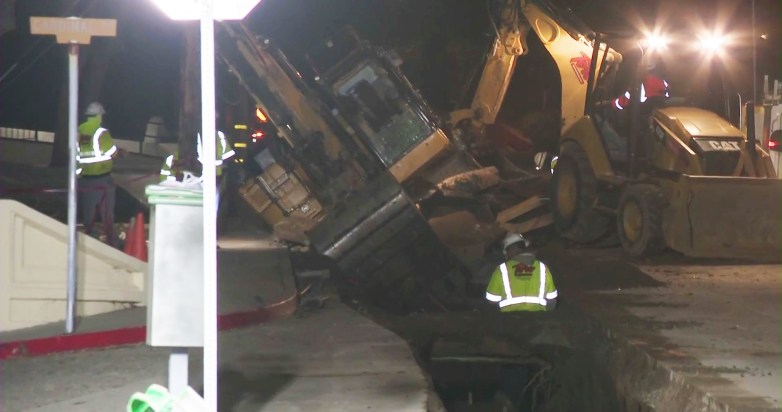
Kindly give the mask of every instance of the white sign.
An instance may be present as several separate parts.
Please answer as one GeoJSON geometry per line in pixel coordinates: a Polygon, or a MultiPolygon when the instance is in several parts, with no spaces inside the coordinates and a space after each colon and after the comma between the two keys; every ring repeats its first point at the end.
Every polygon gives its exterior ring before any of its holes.
{"type": "Polygon", "coordinates": [[[58,17],[30,17],[31,34],[48,35],[55,35],[58,43],[68,43],[89,44],[92,36],[105,36],[112,37],[116,36],[116,20],[112,19],[85,19],[73,17],[64,18],[58,17]]]}
{"type": "MultiPolygon", "coordinates": [[[[202,16],[202,1],[198,0],[152,0],[167,16],[174,20],[200,20],[202,16]]],[[[215,20],[242,20],[261,0],[220,0],[214,2],[213,16],[215,20]]]]}

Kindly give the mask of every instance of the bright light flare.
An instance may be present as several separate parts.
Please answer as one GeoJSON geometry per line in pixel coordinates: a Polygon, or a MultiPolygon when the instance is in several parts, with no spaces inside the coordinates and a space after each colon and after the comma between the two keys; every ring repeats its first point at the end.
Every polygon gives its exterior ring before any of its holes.
{"type": "Polygon", "coordinates": [[[666,49],[670,43],[670,38],[664,34],[656,33],[649,33],[643,41],[643,45],[650,51],[660,51],[666,49]]]}
{"type": "Polygon", "coordinates": [[[724,35],[716,33],[708,33],[699,37],[699,46],[702,51],[710,55],[714,55],[715,54],[720,55],[724,54],[726,48],[728,44],[728,38],[724,35]]]}

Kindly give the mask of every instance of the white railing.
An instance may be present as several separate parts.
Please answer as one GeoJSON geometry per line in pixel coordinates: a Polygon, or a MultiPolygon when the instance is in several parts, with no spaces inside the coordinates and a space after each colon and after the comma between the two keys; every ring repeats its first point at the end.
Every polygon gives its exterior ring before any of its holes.
{"type": "Polygon", "coordinates": [[[54,132],[43,131],[24,129],[14,128],[0,127],[0,137],[22,140],[53,143],[54,139],[54,132]]]}
{"type": "MultiPolygon", "coordinates": [[[[144,141],[132,140],[117,138],[113,139],[114,143],[120,148],[132,153],[160,157],[172,153],[176,146],[176,143],[158,143],[156,139],[147,137],[144,141]]],[[[0,138],[46,143],[54,143],[54,132],[15,128],[4,127],[0,127],[0,138]]]]}

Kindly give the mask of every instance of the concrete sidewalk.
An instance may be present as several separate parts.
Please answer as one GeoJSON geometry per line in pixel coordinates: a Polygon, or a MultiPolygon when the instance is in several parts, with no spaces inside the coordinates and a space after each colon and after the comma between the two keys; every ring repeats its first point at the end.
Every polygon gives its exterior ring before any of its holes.
{"type": "MultiPolygon", "coordinates": [[[[336,295],[330,295],[323,309],[311,311],[301,310],[295,315],[244,328],[220,333],[219,411],[364,411],[369,410],[424,411],[429,399],[429,385],[405,341],[341,303],[336,295]]],[[[0,361],[0,411],[94,411],[99,412],[124,410],[129,396],[153,383],[167,384],[168,349],[136,345],[32,357],[21,357],[0,361]]],[[[247,310],[283,299],[295,291],[288,251],[265,241],[257,233],[220,238],[221,312],[247,310]]],[[[122,326],[129,327],[143,323],[144,312],[143,308],[80,322],[80,331],[122,326]]],[[[202,350],[190,350],[190,382],[194,388],[200,388],[202,350]]],[[[15,338],[28,338],[61,332],[61,324],[16,332],[15,338]]]]}
{"type": "MultiPolygon", "coordinates": [[[[253,238],[251,232],[243,235],[234,235],[226,236],[218,243],[222,246],[218,253],[219,275],[219,312],[225,323],[237,322],[236,315],[241,316],[259,309],[295,298],[296,292],[289,253],[283,246],[265,240],[260,236],[253,238]]],[[[75,335],[111,331],[117,334],[144,327],[146,320],[146,306],[79,318],[76,326],[75,335]]],[[[8,346],[16,342],[64,336],[64,322],[56,322],[36,327],[0,333],[0,354],[6,354],[0,358],[8,357],[8,346]]],[[[53,348],[51,352],[59,352],[53,348]]],[[[10,354],[14,356],[22,354],[10,354]]]]}
{"type": "MultiPolygon", "coordinates": [[[[397,336],[365,318],[332,298],[321,311],[310,312],[256,326],[220,334],[219,412],[292,411],[425,411],[429,394],[427,382],[405,342],[397,336]]],[[[165,384],[168,352],[164,349],[138,345],[103,350],[59,354],[45,357],[21,358],[0,362],[0,410],[7,412],[26,411],[45,412],[66,411],[101,412],[122,410],[132,393],[143,390],[151,383],[165,384]]],[[[192,350],[191,355],[191,385],[198,388],[201,378],[201,350],[192,350]]]]}

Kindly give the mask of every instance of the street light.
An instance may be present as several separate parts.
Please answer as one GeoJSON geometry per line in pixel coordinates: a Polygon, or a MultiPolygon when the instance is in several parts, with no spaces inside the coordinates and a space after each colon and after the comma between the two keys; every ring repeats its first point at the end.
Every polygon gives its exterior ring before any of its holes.
{"type": "MultiPolygon", "coordinates": [[[[202,7],[206,5],[204,0],[152,0],[152,2],[164,12],[167,16],[173,20],[200,20],[202,17],[202,7]]],[[[213,20],[242,20],[261,0],[222,0],[218,1],[212,0],[213,5],[212,16],[213,20]]]]}
{"type": "Polygon", "coordinates": [[[709,33],[705,33],[699,36],[699,46],[701,51],[709,55],[717,55],[721,56],[725,53],[725,49],[729,42],[727,36],[714,32],[709,33]]]}
{"type": "Polygon", "coordinates": [[[215,95],[214,20],[242,20],[261,0],[152,0],[164,13],[174,20],[200,20],[202,123],[203,169],[203,223],[204,311],[203,315],[204,329],[203,374],[204,398],[211,410],[217,410],[217,278],[216,239],[216,192],[215,95]]]}
{"type": "Polygon", "coordinates": [[[645,38],[642,42],[642,45],[651,52],[658,52],[662,51],[667,48],[670,42],[669,36],[656,32],[647,34],[645,38]]]}

